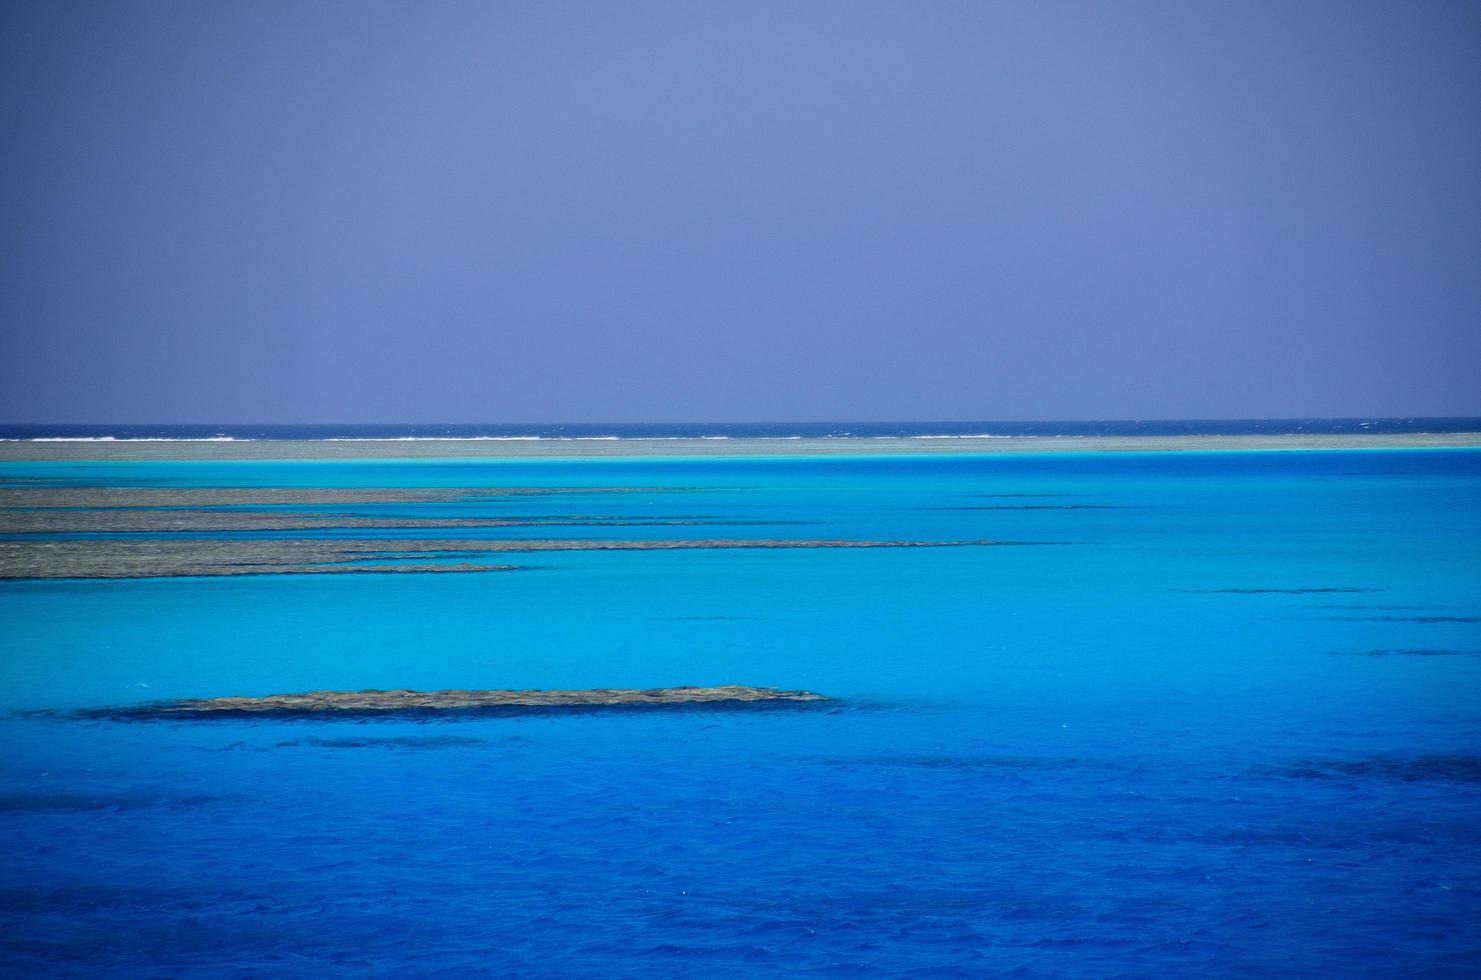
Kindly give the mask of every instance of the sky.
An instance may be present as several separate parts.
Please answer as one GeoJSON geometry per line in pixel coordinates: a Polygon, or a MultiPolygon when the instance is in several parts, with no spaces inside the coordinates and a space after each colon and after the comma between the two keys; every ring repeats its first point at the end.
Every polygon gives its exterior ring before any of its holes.
{"type": "Polygon", "coordinates": [[[3,0],[0,28],[0,422],[461,422],[1129,419],[1481,415],[1481,3],[1430,0],[901,2],[499,2],[3,0]]]}

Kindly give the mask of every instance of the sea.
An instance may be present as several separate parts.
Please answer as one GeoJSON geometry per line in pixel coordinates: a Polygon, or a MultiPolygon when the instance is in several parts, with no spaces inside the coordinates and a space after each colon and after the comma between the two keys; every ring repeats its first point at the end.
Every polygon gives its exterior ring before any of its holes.
{"type": "MultiPolygon", "coordinates": [[[[508,555],[517,571],[0,581],[0,974],[18,977],[1456,977],[1481,975],[1481,451],[1466,449],[929,454],[913,455],[504,459],[0,462],[3,487],[483,488],[470,500],[325,505],[326,512],[369,516],[683,518],[698,524],[450,528],[437,537],[824,539],[998,542],[943,548],[567,551],[508,555]],[[833,700],[786,710],[617,711],[499,717],[136,721],[85,712],[177,698],[367,689],[665,687],[733,683],[809,690],[833,700]],[[563,494],[499,496],[510,487],[563,487],[563,494]]],[[[46,427],[6,438],[333,438],[738,435],[737,427],[302,427],[46,427]]],[[[1176,435],[1178,423],[1085,424],[1090,431],[979,424],[760,428],[786,436],[1117,434],[1137,425],[1176,435]]],[[[1338,431],[1447,431],[1435,420],[1303,423],[1338,431]]],[[[1204,433],[1292,423],[1200,423],[1204,433]]]]}
{"type": "Polygon", "coordinates": [[[637,423],[408,424],[0,424],[0,441],[337,440],[622,440],[745,439],[968,438],[1130,436],[1400,434],[1430,434],[1481,431],[1481,419],[1470,417],[1422,417],[1418,418],[1311,418],[1224,420],[1006,421],[940,421],[637,423]]]}

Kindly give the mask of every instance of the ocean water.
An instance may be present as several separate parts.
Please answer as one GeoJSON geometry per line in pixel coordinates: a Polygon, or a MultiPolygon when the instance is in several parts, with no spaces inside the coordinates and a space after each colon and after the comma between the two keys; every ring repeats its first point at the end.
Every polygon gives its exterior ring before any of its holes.
{"type": "Polygon", "coordinates": [[[15,976],[521,976],[681,977],[874,976],[1470,976],[1481,972],[1481,452],[1407,450],[801,458],[0,464],[0,485],[361,487],[644,487],[642,492],[332,508],[362,514],[702,516],[731,526],[463,529],[436,536],[992,539],[1014,545],[930,549],[574,552],[510,555],[520,572],[0,582],[0,971],[15,976]],[[650,686],[723,683],[806,688],[838,699],[822,709],[655,712],[451,720],[137,722],[78,720],[69,711],[169,698],[319,689],[650,686]]]}
{"type": "Polygon", "coordinates": [[[0,441],[193,440],[415,440],[438,439],[511,440],[644,440],[774,438],[976,438],[1105,436],[1278,435],[1444,433],[1481,431],[1481,418],[1431,418],[1191,420],[993,421],[705,423],[459,424],[6,424],[0,425],[0,441]]]}

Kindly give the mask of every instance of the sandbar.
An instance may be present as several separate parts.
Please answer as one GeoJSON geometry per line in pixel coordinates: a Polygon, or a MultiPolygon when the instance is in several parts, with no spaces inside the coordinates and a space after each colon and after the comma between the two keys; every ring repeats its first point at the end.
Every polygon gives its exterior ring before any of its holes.
{"type": "Polygon", "coordinates": [[[0,441],[0,461],[173,460],[271,460],[457,458],[484,459],[682,457],[777,457],[1084,452],[1265,451],[1277,450],[1444,448],[1481,448],[1481,432],[1428,433],[1128,436],[1073,436],[756,438],[550,439],[529,440],[499,439],[228,440],[0,441]]]}

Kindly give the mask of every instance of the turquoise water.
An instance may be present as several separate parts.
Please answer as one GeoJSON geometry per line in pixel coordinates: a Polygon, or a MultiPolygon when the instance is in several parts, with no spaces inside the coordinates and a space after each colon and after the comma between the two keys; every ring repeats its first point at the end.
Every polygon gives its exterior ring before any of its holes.
{"type": "Polygon", "coordinates": [[[408,533],[443,537],[992,539],[1020,545],[934,549],[572,552],[506,555],[519,572],[0,583],[0,966],[19,975],[983,976],[1476,974],[1481,961],[1481,452],[1455,450],[792,459],[0,464],[0,481],[156,486],[442,487],[631,486],[644,492],[325,508],[355,515],[701,517],[727,526],[534,527],[408,533]],[[841,699],[827,710],[361,722],[105,722],[70,719],[66,711],[168,698],[318,689],[648,686],[726,683],[805,688],[841,699]]]}

